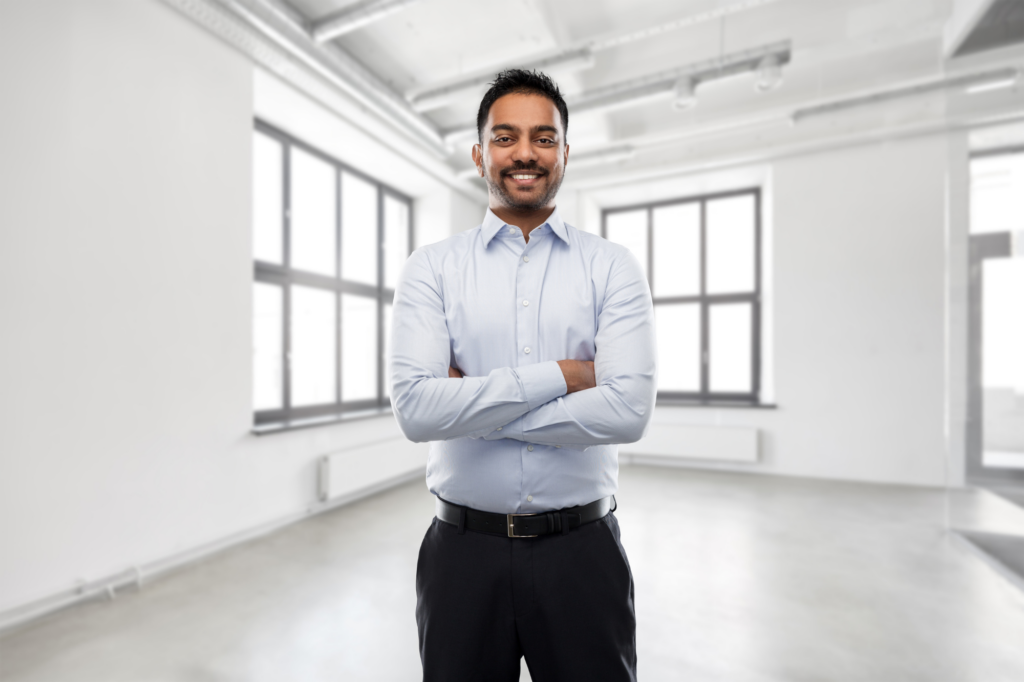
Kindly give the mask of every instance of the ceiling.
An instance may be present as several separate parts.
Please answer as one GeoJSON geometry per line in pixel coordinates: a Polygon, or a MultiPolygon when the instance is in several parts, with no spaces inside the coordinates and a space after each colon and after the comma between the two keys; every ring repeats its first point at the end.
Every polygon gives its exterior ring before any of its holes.
{"type": "MultiPolygon", "coordinates": [[[[608,149],[630,149],[627,160],[599,164],[576,175],[581,179],[646,165],[671,163],[674,158],[719,155],[759,145],[918,124],[925,120],[945,121],[951,117],[1024,116],[1021,79],[1011,88],[964,98],[964,88],[937,87],[839,110],[794,127],[795,112],[821,104],[956,76],[1024,66],[1024,36],[1002,36],[998,48],[949,59],[943,37],[958,2],[986,3],[982,0],[500,0],[217,0],[225,6],[277,6],[310,35],[324,21],[361,10],[395,6],[394,12],[315,46],[359,63],[404,108],[420,93],[581,48],[591,51],[591,67],[548,69],[570,100],[570,158],[598,157],[608,149]],[[781,85],[768,92],[755,92],[753,73],[697,83],[695,108],[674,111],[669,93],[573,115],[572,98],[609,86],[634,83],[647,76],[783,41],[790,43],[781,85]]],[[[447,163],[455,170],[472,168],[468,153],[474,138],[457,131],[472,127],[481,91],[477,86],[435,109],[403,112],[437,132],[447,145],[447,163]]]]}

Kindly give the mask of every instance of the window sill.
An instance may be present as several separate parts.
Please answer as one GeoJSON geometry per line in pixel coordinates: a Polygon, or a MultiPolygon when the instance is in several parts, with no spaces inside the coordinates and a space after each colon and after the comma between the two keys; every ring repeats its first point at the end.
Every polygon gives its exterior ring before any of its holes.
{"type": "Polygon", "coordinates": [[[251,430],[252,435],[261,436],[291,431],[339,424],[394,415],[391,406],[383,407],[331,415],[266,423],[254,426],[251,430]]]}
{"type": "Polygon", "coordinates": [[[681,399],[663,399],[656,400],[656,407],[683,407],[702,408],[725,409],[748,409],[771,410],[778,409],[778,405],[773,403],[748,403],[736,401],[697,401],[681,399]]]}

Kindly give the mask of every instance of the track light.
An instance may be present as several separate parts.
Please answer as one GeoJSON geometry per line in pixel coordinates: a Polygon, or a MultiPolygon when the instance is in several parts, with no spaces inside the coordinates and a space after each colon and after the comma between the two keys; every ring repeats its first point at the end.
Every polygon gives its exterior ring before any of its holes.
{"type": "Polygon", "coordinates": [[[759,63],[757,69],[757,78],[755,82],[755,91],[762,93],[768,92],[777,88],[782,82],[782,77],[781,64],[777,55],[773,54],[768,54],[759,63]]]}
{"type": "Polygon", "coordinates": [[[672,108],[676,111],[684,111],[692,109],[696,106],[696,99],[695,90],[696,84],[693,78],[687,77],[679,79],[675,84],[673,90],[672,108]]]}

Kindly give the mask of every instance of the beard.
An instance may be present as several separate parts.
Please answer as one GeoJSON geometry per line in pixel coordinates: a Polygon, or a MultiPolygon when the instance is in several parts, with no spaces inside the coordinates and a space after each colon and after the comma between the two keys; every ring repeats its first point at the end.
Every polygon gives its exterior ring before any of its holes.
{"type": "Polygon", "coordinates": [[[556,195],[563,179],[564,175],[555,176],[547,169],[534,164],[517,164],[513,167],[502,169],[499,174],[499,179],[496,183],[491,176],[490,169],[485,168],[484,178],[492,195],[500,197],[503,204],[509,209],[521,211],[532,211],[540,209],[548,205],[556,195]],[[541,194],[528,198],[517,197],[508,191],[502,180],[506,175],[522,171],[536,171],[542,173],[547,182],[545,191],[541,194]]]}

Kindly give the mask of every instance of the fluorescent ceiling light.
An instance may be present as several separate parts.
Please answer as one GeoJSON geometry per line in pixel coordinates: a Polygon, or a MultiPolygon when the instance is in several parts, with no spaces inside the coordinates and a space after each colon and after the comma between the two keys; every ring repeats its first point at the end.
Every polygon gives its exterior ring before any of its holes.
{"type": "Polygon", "coordinates": [[[982,92],[990,86],[998,83],[1000,87],[1008,87],[1005,83],[1016,82],[1020,72],[1014,68],[1001,68],[1001,69],[936,78],[913,82],[907,84],[869,92],[845,98],[801,108],[793,112],[794,123],[800,123],[809,118],[830,114],[853,108],[876,105],[885,102],[956,88],[963,88],[969,91],[982,92]]]}
{"type": "Polygon", "coordinates": [[[965,90],[967,94],[976,94],[993,91],[1011,88],[1015,86],[1019,79],[1019,73],[1011,77],[979,83],[968,87],[965,90]]]}

